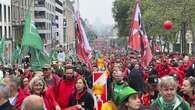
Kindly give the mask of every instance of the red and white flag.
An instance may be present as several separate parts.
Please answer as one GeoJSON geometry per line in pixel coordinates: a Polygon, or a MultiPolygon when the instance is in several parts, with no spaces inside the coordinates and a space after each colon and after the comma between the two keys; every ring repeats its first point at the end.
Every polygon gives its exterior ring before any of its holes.
{"type": "Polygon", "coordinates": [[[87,63],[90,65],[91,64],[90,61],[91,63],[90,59],[90,55],[92,51],[92,49],[89,44],[84,28],[81,22],[80,17],[79,8],[77,7],[78,8],[76,12],[76,18],[75,16],[76,22],[76,53],[78,57],[82,59],[87,63]]]}
{"type": "Polygon", "coordinates": [[[151,61],[153,56],[150,48],[150,44],[147,37],[144,27],[144,25],[143,21],[141,17],[140,4],[140,0],[136,0],[136,2],[134,10],[132,17],[132,22],[130,27],[131,29],[131,33],[130,31],[129,36],[128,47],[132,49],[141,53],[142,59],[142,63],[144,67],[148,66],[149,62],[151,61]]]}

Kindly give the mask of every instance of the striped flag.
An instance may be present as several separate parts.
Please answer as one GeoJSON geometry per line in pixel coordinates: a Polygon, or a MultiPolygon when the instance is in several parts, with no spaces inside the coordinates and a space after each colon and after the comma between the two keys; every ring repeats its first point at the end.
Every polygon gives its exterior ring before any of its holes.
{"type": "Polygon", "coordinates": [[[153,56],[151,51],[149,42],[145,31],[144,26],[143,19],[141,17],[140,4],[140,0],[136,0],[136,2],[132,18],[132,22],[130,27],[131,29],[131,33],[130,31],[129,36],[128,47],[136,51],[140,52],[142,57],[141,60],[142,58],[142,63],[144,67],[148,66],[149,62],[151,61],[153,56]]]}
{"type": "Polygon", "coordinates": [[[83,60],[90,65],[88,66],[91,67],[92,67],[92,65],[91,61],[90,56],[92,52],[92,49],[89,44],[84,28],[81,22],[80,17],[79,9],[77,9],[76,14],[76,52],[77,56],[83,60]]]}
{"type": "MultiPolygon", "coordinates": [[[[104,70],[106,71],[100,71],[93,73],[93,86],[99,85],[103,87],[102,90],[104,90],[100,92],[102,92],[101,98],[103,102],[106,102],[107,100],[107,79],[109,75],[109,74],[108,70],[104,70]]],[[[94,93],[96,94],[95,91],[94,93]]]]}

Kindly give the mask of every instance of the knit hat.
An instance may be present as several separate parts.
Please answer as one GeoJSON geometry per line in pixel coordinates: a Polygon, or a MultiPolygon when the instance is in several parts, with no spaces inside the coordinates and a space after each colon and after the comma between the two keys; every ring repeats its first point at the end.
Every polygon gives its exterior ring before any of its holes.
{"type": "Polygon", "coordinates": [[[137,94],[137,90],[136,92],[133,88],[129,87],[126,87],[122,89],[118,94],[116,101],[117,104],[121,104],[124,100],[125,102],[125,98],[126,100],[130,95],[135,94],[137,94]]]}

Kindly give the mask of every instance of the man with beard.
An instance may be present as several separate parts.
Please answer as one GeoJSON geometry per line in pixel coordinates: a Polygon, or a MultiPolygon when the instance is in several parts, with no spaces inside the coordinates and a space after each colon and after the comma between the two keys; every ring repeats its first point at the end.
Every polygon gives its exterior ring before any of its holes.
{"type": "Polygon", "coordinates": [[[54,93],[55,91],[56,93],[57,86],[58,86],[60,82],[60,78],[55,74],[54,75],[53,70],[50,64],[45,64],[42,68],[44,81],[47,83],[48,87],[52,87],[54,93]]]}
{"type": "Polygon", "coordinates": [[[63,78],[60,82],[57,89],[58,89],[57,91],[56,100],[60,106],[62,110],[63,109],[64,109],[68,107],[69,102],[69,98],[72,92],[73,90],[74,92],[74,88],[76,76],[74,76],[74,72],[73,67],[72,65],[66,65],[65,74],[64,72],[63,78]]]}

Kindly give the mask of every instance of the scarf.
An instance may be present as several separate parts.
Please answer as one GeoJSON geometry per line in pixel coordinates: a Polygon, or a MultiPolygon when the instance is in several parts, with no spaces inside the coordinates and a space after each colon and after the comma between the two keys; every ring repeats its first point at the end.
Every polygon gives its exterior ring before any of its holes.
{"type": "Polygon", "coordinates": [[[176,102],[176,98],[174,98],[174,100],[172,102],[168,103],[165,102],[161,96],[160,100],[163,106],[163,109],[166,110],[173,110],[174,107],[176,102]]]}
{"type": "Polygon", "coordinates": [[[80,99],[86,94],[87,90],[85,88],[80,94],[77,90],[76,93],[76,99],[78,105],[80,99]]]}

